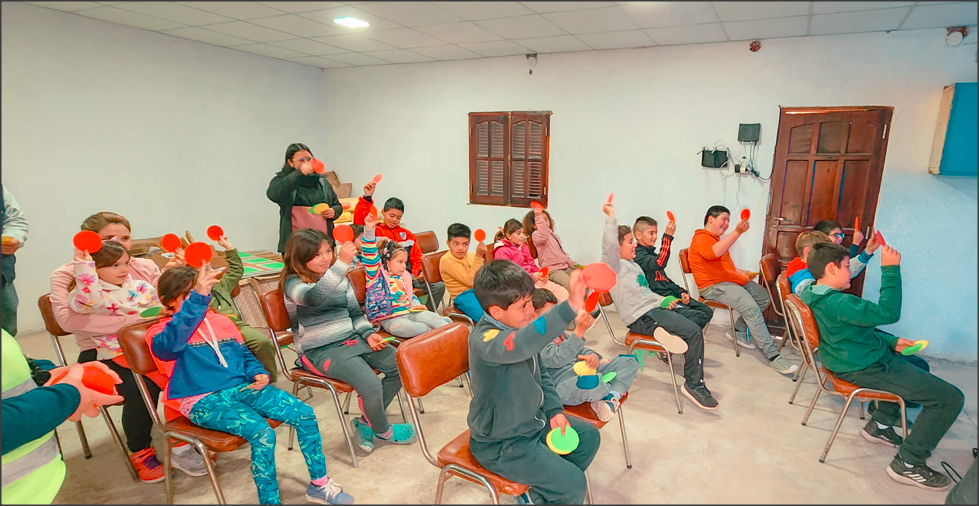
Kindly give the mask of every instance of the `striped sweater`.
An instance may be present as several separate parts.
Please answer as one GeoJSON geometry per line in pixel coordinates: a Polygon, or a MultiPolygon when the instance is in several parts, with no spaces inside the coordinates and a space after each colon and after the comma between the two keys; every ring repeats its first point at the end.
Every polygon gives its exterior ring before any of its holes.
{"type": "MultiPolygon", "coordinates": [[[[382,264],[377,246],[377,241],[373,229],[364,229],[362,255],[368,286],[387,280],[388,286],[386,292],[391,299],[392,315],[380,319],[389,319],[415,312],[428,310],[413,293],[411,272],[405,270],[402,275],[394,275],[388,272],[382,264]]],[[[367,297],[372,297],[372,291],[367,289],[367,297]]]]}
{"type": "Polygon", "coordinates": [[[362,336],[365,340],[376,331],[364,314],[353,290],[345,275],[349,268],[348,264],[337,260],[325,274],[315,283],[303,283],[296,274],[285,279],[283,288],[285,305],[289,316],[295,340],[296,352],[301,355],[303,351],[362,336]]]}

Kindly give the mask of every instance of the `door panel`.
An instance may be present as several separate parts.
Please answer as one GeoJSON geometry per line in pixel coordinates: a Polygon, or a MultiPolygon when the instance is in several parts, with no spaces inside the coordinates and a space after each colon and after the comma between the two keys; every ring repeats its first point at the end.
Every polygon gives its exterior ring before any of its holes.
{"type": "MultiPolygon", "coordinates": [[[[892,107],[834,107],[830,108],[782,108],[775,151],[769,208],[762,254],[774,253],[783,267],[796,256],[794,243],[799,234],[812,228],[819,220],[832,219],[840,222],[846,235],[844,245],[849,245],[852,239],[854,218],[859,217],[864,234],[872,224],[876,211],[887,141],[887,131],[893,112],[892,107]]],[[[862,294],[863,278],[863,274],[851,282],[850,293],[862,294]]]]}

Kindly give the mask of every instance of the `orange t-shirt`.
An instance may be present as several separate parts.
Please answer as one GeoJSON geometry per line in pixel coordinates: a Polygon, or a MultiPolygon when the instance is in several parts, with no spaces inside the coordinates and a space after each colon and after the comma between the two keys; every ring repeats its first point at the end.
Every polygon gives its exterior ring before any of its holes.
{"type": "Polygon", "coordinates": [[[722,282],[732,282],[742,286],[748,282],[750,278],[740,273],[735,266],[729,251],[719,257],[714,254],[713,246],[721,239],[704,228],[696,231],[691,243],[688,254],[690,268],[698,288],[702,290],[712,285],[722,282]]]}

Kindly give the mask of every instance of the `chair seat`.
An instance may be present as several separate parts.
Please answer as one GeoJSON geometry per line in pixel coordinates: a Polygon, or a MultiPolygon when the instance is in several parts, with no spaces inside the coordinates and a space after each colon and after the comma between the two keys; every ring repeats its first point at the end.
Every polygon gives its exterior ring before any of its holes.
{"type": "Polygon", "coordinates": [[[664,352],[668,351],[664,346],[660,344],[651,336],[642,334],[635,333],[631,332],[627,332],[625,342],[626,346],[632,346],[637,340],[650,341],[656,342],[656,344],[646,343],[642,343],[636,344],[635,348],[649,351],[660,352],[664,352]]]}
{"type": "MultiPolygon", "coordinates": [[[[583,420],[589,423],[598,429],[602,428],[608,423],[600,420],[591,408],[590,403],[586,402],[581,404],[573,406],[564,406],[564,412],[575,417],[583,420]]],[[[624,404],[628,397],[628,392],[624,393],[620,399],[620,404],[624,404]]]]}
{"type": "MultiPolygon", "coordinates": [[[[440,450],[437,455],[437,459],[441,467],[453,464],[481,475],[491,483],[498,493],[516,496],[528,491],[530,487],[506,479],[486,469],[478,463],[471,453],[469,447],[470,431],[466,430],[440,450]]],[[[460,475],[461,477],[478,484],[479,483],[466,476],[460,475]]]]}
{"type": "Polygon", "coordinates": [[[720,302],[708,300],[700,296],[698,301],[710,307],[716,308],[729,311],[730,307],[720,302]]]}
{"type": "Polygon", "coordinates": [[[338,393],[345,393],[353,391],[355,389],[350,385],[341,381],[311,373],[300,368],[294,368],[289,371],[291,381],[295,382],[302,378],[321,380],[330,383],[335,388],[338,393]]]}
{"type": "MultiPolygon", "coordinates": [[[[859,389],[860,387],[837,377],[824,368],[833,387],[836,391],[844,395],[849,396],[855,390],[859,389]]],[[[894,394],[880,391],[864,391],[856,396],[863,399],[872,399],[897,402],[898,396],[894,394]]]]}
{"type": "MultiPolygon", "coordinates": [[[[171,431],[178,432],[193,437],[199,440],[209,449],[216,452],[227,452],[235,450],[249,442],[244,438],[227,433],[203,428],[193,424],[190,420],[182,416],[171,421],[167,422],[165,427],[168,432],[171,431]]],[[[281,421],[266,419],[270,426],[274,428],[281,425],[281,421]]]]}

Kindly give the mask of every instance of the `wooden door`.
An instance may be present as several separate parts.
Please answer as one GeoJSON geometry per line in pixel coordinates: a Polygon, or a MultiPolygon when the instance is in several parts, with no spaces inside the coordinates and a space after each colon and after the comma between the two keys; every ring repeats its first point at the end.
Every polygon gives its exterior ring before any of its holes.
{"type": "MultiPolygon", "coordinates": [[[[798,235],[825,219],[833,219],[841,224],[846,235],[843,244],[848,247],[852,240],[854,218],[858,217],[863,232],[873,225],[878,201],[888,134],[893,107],[863,107],[781,108],[771,185],[770,202],[767,216],[762,255],[773,252],[783,268],[797,255],[794,244],[798,235]]],[[[862,294],[864,273],[852,281],[850,293],[862,294]]]]}

